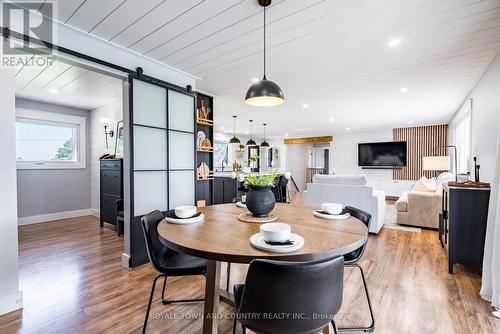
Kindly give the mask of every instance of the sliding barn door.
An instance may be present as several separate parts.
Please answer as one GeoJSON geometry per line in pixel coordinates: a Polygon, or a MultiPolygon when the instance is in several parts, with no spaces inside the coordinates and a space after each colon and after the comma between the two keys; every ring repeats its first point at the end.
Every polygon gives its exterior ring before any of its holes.
{"type": "Polygon", "coordinates": [[[195,167],[194,96],[172,90],[160,84],[155,84],[136,78],[131,78],[131,103],[130,107],[131,135],[130,198],[131,217],[130,228],[130,265],[135,266],[148,261],[141,223],[142,216],[154,210],[167,211],[181,205],[193,205],[195,201],[195,167]]]}

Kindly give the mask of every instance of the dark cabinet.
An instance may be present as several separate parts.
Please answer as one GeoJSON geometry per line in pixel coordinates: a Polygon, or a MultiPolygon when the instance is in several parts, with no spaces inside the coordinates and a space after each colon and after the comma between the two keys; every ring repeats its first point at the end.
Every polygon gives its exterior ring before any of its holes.
{"type": "Polygon", "coordinates": [[[123,166],[122,159],[108,159],[104,160],[100,160],[100,224],[102,227],[104,222],[115,225],[117,225],[118,206],[118,202],[123,199],[123,166]]]}
{"type": "Polygon", "coordinates": [[[488,212],[490,192],[490,188],[469,188],[448,186],[444,186],[443,190],[442,205],[442,212],[440,216],[439,233],[439,237],[448,257],[448,269],[449,273],[453,274],[453,265],[456,263],[478,268],[482,267],[488,212]]]}
{"type": "Polygon", "coordinates": [[[228,177],[215,177],[214,184],[214,204],[219,204],[232,203],[234,198],[238,196],[238,186],[239,182],[235,179],[228,177]]]}

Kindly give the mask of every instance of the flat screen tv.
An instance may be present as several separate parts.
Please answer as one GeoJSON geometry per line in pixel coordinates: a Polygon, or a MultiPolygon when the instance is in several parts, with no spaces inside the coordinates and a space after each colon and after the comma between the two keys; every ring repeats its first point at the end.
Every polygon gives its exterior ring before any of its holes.
{"type": "Polygon", "coordinates": [[[405,141],[398,141],[396,142],[388,142],[366,143],[358,144],[358,166],[365,167],[377,167],[381,168],[385,167],[387,168],[402,167],[406,166],[407,156],[407,146],[405,141]]]}

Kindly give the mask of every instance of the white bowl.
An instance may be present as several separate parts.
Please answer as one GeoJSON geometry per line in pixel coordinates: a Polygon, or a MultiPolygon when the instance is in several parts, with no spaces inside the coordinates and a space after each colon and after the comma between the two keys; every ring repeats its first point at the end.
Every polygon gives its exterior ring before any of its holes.
{"type": "Polygon", "coordinates": [[[180,218],[189,218],[193,216],[197,213],[197,207],[195,206],[180,206],[175,208],[175,215],[180,218]]]}
{"type": "Polygon", "coordinates": [[[337,215],[341,213],[343,209],[343,205],[338,203],[324,203],[320,205],[322,210],[323,211],[330,214],[337,215]]]}
{"type": "Polygon", "coordinates": [[[290,239],[291,233],[291,226],[287,224],[281,223],[267,223],[260,226],[260,233],[262,237],[265,241],[274,242],[284,242],[290,239]]]}

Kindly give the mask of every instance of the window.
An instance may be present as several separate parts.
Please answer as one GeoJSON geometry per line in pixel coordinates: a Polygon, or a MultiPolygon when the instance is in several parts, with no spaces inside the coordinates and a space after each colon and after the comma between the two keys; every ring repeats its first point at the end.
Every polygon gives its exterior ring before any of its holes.
{"type": "Polygon", "coordinates": [[[459,121],[456,125],[453,130],[453,136],[454,144],[457,148],[457,171],[460,175],[460,173],[466,173],[470,172],[470,146],[471,138],[470,134],[471,122],[471,117],[469,113],[459,121]]]}
{"type": "Polygon", "coordinates": [[[225,161],[226,164],[228,164],[228,144],[223,142],[215,141],[214,144],[214,167],[217,168],[221,168],[223,162],[225,161]]]}
{"type": "Polygon", "coordinates": [[[17,109],[16,114],[16,157],[18,169],[54,169],[85,168],[85,125],[86,121],[85,117],[22,109],[17,109]]]}

